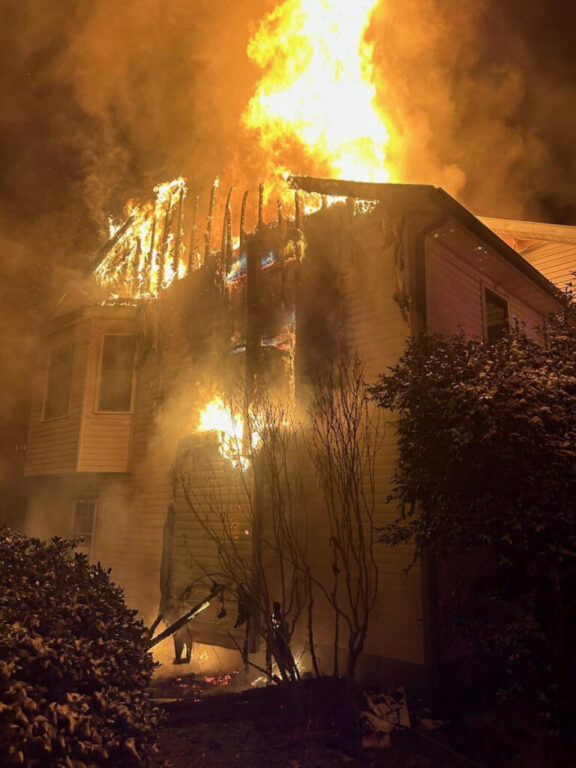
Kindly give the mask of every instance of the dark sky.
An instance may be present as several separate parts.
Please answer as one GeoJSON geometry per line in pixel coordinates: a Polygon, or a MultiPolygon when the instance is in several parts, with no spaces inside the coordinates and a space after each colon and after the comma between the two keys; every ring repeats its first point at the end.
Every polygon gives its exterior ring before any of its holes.
{"type": "MultiPolygon", "coordinates": [[[[0,0],[0,276],[3,326],[14,329],[4,360],[22,348],[23,332],[41,320],[69,271],[82,267],[106,237],[106,215],[119,215],[127,197],[148,193],[155,184],[181,173],[202,188],[234,154],[249,158],[253,147],[237,126],[258,75],[245,56],[246,43],[261,17],[278,3],[272,0],[0,0]]],[[[458,191],[459,200],[480,214],[576,224],[576,162],[574,153],[576,116],[576,3],[572,0],[382,0],[371,27],[380,100],[392,117],[399,141],[395,151],[406,181],[431,183],[458,191]]]]}

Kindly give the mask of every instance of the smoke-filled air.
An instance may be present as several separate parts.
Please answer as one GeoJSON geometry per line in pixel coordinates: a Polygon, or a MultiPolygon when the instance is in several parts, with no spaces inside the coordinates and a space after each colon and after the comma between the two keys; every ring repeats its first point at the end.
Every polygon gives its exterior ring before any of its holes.
{"type": "MultiPolygon", "coordinates": [[[[22,0],[3,3],[1,30],[2,111],[0,118],[2,169],[0,177],[2,268],[2,325],[16,341],[2,343],[2,367],[10,378],[22,375],[28,338],[57,301],[60,287],[73,274],[89,268],[113,228],[137,208],[153,203],[155,186],[185,177],[188,212],[200,193],[198,220],[204,226],[210,186],[217,177],[225,196],[233,186],[232,200],[263,182],[272,205],[285,173],[333,176],[362,180],[419,183],[439,185],[478,214],[530,218],[568,223],[576,221],[576,176],[572,151],[575,99],[574,56],[566,30],[576,27],[573,5],[558,2],[552,10],[527,9],[517,0],[504,4],[491,0],[404,0],[253,0],[210,2],[203,0],[139,0],[42,3],[22,0]]],[[[3,411],[13,409],[14,399],[1,403],[3,411]]],[[[177,209],[177,194],[168,205],[177,209]]]]}

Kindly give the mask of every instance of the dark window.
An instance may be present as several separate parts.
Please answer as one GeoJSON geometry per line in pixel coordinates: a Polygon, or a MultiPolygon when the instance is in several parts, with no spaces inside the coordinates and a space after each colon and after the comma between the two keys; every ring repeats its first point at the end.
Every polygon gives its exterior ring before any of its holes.
{"type": "Polygon", "coordinates": [[[91,559],[94,532],[96,509],[96,501],[83,500],[75,502],[73,532],[73,537],[81,539],[77,547],[77,551],[85,554],[91,559]]]}
{"type": "Polygon", "coordinates": [[[67,416],[69,412],[69,406],[74,357],[74,345],[72,341],[61,345],[52,350],[49,363],[44,411],[44,420],[52,419],[67,416]]]}
{"type": "Polygon", "coordinates": [[[134,365],[134,337],[130,335],[104,335],[98,406],[99,411],[114,411],[119,412],[131,410],[133,369],[134,365]]]}
{"type": "Polygon", "coordinates": [[[486,341],[490,344],[494,343],[509,329],[508,308],[507,302],[502,298],[486,288],[485,293],[486,321],[486,341]]]}

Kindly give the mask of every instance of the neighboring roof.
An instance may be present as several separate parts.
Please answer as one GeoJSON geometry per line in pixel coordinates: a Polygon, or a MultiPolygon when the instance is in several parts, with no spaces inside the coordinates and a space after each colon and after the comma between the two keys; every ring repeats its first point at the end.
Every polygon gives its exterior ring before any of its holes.
{"type": "Polygon", "coordinates": [[[533,240],[572,244],[576,247],[576,226],[561,225],[538,222],[488,217],[479,217],[479,220],[495,232],[511,236],[518,240],[533,240]]]}
{"type": "Polygon", "coordinates": [[[536,222],[491,218],[482,218],[482,221],[507,242],[535,267],[560,288],[564,288],[568,282],[574,281],[574,273],[576,269],[576,226],[559,225],[536,222]]]}
{"type": "Polygon", "coordinates": [[[359,182],[334,179],[321,179],[309,177],[292,176],[288,181],[294,188],[309,192],[331,196],[352,197],[365,200],[371,200],[399,204],[419,211],[423,208],[429,210],[435,209],[457,220],[494,250],[501,254],[510,264],[519,270],[553,298],[557,297],[557,290],[553,283],[525,258],[500,237],[488,226],[443,190],[430,185],[421,185],[359,182]]]}

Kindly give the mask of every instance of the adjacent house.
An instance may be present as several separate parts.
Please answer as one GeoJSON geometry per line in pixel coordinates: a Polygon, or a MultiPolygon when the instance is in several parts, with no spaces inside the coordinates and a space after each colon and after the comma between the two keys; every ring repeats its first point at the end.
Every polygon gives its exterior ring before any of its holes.
{"type": "MultiPolygon", "coordinates": [[[[199,424],[205,405],[243,381],[244,393],[265,392],[305,412],[314,377],[328,377],[332,366],[345,355],[361,358],[365,377],[371,381],[399,358],[408,337],[426,331],[448,335],[462,331],[471,338],[491,341],[508,326],[519,322],[531,335],[557,307],[554,286],[537,267],[546,267],[546,257],[532,264],[493,230],[513,241],[516,230],[491,221],[483,223],[442,190],[429,186],[359,183],[301,178],[293,180],[301,192],[340,200],[305,217],[298,205],[294,217],[260,225],[233,244],[229,220],[224,221],[222,247],[184,265],[183,257],[173,251],[175,279],[155,296],[134,299],[134,283],[150,278],[145,246],[116,276],[120,288],[113,299],[86,285],[63,300],[43,338],[30,417],[25,473],[28,502],[26,532],[42,536],[83,536],[82,548],[90,558],[104,563],[148,622],[158,614],[161,581],[172,596],[185,592],[188,603],[201,598],[209,586],[202,577],[206,562],[217,565],[215,550],[174,483],[174,465],[185,466],[193,488],[226,488],[226,476],[243,471],[225,460],[216,435],[199,424]],[[202,465],[188,463],[200,453],[210,459],[202,465]]],[[[371,674],[403,681],[425,679],[433,657],[434,592],[430,568],[413,565],[411,549],[375,547],[380,585],[366,643],[364,664],[371,674]]],[[[322,571],[329,562],[325,507],[308,461],[301,472],[311,561],[322,571]]],[[[375,464],[375,521],[381,524],[395,516],[386,499],[396,457],[394,425],[387,419],[375,464]]],[[[231,647],[234,617],[214,604],[194,622],[200,642],[231,647]]],[[[224,504],[234,519],[248,559],[260,556],[255,532],[245,527],[241,500],[228,493],[224,504]]],[[[320,604],[317,637],[327,659],[332,651],[332,618],[320,604]]],[[[550,279],[563,279],[564,271],[551,270],[550,279]]]]}

